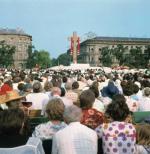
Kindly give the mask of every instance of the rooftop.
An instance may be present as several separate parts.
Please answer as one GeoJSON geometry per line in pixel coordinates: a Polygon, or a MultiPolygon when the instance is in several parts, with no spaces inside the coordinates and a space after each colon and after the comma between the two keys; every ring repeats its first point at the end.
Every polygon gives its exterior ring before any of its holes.
{"type": "Polygon", "coordinates": [[[142,38],[128,37],[105,37],[101,36],[103,37],[96,37],[92,39],[89,40],[95,40],[108,41],[139,41],[137,42],[141,41],[143,42],[144,41],[150,41],[150,38],[142,38]]]}
{"type": "Polygon", "coordinates": [[[9,35],[7,34],[14,35],[24,35],[31,36],[29,35],[23,31],[23,30],[19,28],[15,29],[1,28],[0,29],[0,34],[9,35]]]}

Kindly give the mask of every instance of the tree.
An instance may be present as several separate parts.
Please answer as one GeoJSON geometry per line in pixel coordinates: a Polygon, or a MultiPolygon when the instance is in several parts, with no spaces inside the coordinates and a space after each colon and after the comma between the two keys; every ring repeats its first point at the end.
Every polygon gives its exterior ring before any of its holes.
{"type": "MultiPolygon", "coordinates": [[[[49,52],[48,52],[44,50],[41,50],[37,52],[37,64],[42,68],[46,68],[50,67],[51,62],[50,57],[50,56],[49,52]]],[[[35,55],[35,57],[36,57],[36,56],[35,55]]]]}
{"type": "Polygon", "coordinates": [[[143,59],[144,65],[144,67],[149,67],[150,65],[150,45],[146,46],[145,45],[144,55],[144,59],[143,57],[144,61],[143,59]]]}
{"type": "Polygon", "coordinates": [[[28,68],[32,68],[32,53],[33,55],[32,49],[35,47],[30,45],[28,47],[27,53],[28,51],[28,56],[26,64],[27,69],[28,68]]]}
{"type": "Polygon", "coordinates": [[[116,58],[120,66],[121,65],[125,65],[127,61],[125,60],[127,60],[125,56],[125,55],[127,48],[128,47],[124,47],[122,44],[118,44],[117,47],[114,48],[112,54],[113,52],[113,54],[116,58]]]}
{"type": "Polygon", "coordinates": [[[51,61],[49,52],[44,50],[39,50],[41,51],[35,50],[34,46],[29,46],[28,49],[28,55],[27,64],[27,68],[33,68],[37,65],[41,67],[41,68],[45,68],[50,67],[51,61]]]}
{"type": "Polygon", "coordinates": [[[0,41],[0,66],[5,67],[7,67],[12,66],[14,62],[13,55],[14,54],[16,50],[15,46],[11,46],[5,43],[7,42],[3,41],[0,41]]]}
{"type": "Polygon", "coordinates": [[[57,58],[52,58],[51,62],[51,66],[57,66],[58,65],[58,61],[57,58]]]}
{"type": "Polygon", "coordinates": [[[71,60],[71,56],[69,54],[65,53],[62,54],[58,56],[60,57],[57,58],[58,64],[59,66],[60,64],[66,66],[70,65],[71,60]]]}
{"type": "Polygon", "coordinates": [[[108,66],[109,68],[112,64],[112,50],[111,50],[107,47],[103,47],[101,50],[101,58],[100,58],[103,65],[104,66],[108,66]]]}
{"type": "Polygon", "coordinates": [[[135,67],[136,66],[138,68],[142,67],[143,63],[142,65],[143,61],[143,56],[141,47],[137,46],[135,47],[137,48],[132,48],[130,49],[131,59],[129,63],[131,66],[135,67]]]}

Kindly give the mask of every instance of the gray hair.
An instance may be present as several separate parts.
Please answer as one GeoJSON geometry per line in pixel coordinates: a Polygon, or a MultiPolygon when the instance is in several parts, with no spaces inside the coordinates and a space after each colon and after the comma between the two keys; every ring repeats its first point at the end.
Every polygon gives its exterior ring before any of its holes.
{"type": "Polygon", "coordinates": [[[42,91],[42,86],[40,82],[39,81],[35,81],[33,84],[33,92],[37,93],[42,91]]]}
{"type": "Polygon", "coordinates": [[[66,107],[63,115],[64,116],[64,120],[68,123],[75,122],[79,122],[80,121],[82,116],[82,111],[80,107],[79,109],[79,107],[75,105],[71,105],[71,106],[66,107]]]}
{"type": "Polygon", "coordinates": [[[144,94],[145,96],[149,96],[150,94],[150,88],[149,87],[145,87],[147,88],[144,88],[144,94]]]}

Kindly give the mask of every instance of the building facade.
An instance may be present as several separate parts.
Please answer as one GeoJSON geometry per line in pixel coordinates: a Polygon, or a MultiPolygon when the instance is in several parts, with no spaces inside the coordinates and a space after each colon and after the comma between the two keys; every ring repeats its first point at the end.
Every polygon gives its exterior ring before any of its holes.
{"type": "Polygon", "coordinates": [[[13,56],[14,62],[14,66],[12,67],[19,68],[24,68],[26,67],[26,63],[28,56],[28,47],[32,45],[32,36],[31,36],[27,34],[22,30],[18,29],[0,29],[0,41],[5,41],[7,45],[15,46],[16,50],[16,51],[13,56]]]}
{"type": "Polygon", "coordinates": [[[127,47],[126,53],[127,52],[132,48],[139,47],[141,47],[143,53],[144,53],[145,47],[149,45],[150,45],[150,38],[136,38],[118,37],[96,37],[92,39],[88,39],[84,41],[80,44],[80,61],[84,63],[88,63],[92,66],[100,66],[101,52],[102,48],[104,47],[108,47],[110,49],[116,47],[118,45],[123,45],[123,47],[127,47]]]}

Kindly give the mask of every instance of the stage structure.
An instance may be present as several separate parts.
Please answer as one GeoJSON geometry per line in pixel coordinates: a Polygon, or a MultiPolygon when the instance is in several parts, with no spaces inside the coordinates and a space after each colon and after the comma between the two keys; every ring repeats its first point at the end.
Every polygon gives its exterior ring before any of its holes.
{"type": "Polygon", "coordinates": [[[78,37],[76,32],[73,32],[73,36],[69,39],[71,41],[70,54],[71,55],[73,56],[73,64],[77,64],[77,57],[80,53],[80,38],[78,37]]]}

